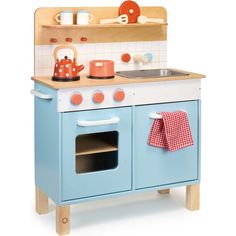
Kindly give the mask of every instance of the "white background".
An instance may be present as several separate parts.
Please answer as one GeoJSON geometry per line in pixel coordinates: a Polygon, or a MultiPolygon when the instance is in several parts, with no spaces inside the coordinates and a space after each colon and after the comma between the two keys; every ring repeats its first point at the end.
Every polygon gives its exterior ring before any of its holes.
{"type": "MultiPolygon", "coordinates": [[[[175,1],[167,0],[158,1],[151,0],[139,1],[140,5],[156,5],[165,6],[168,11],[169,32],[168,37],[168,66],[207,74],[207,78],[202,83],[202,171],[201,197],[201,210],[196,212],[190,212],[185,209],[184,204],[185,192],[183,188],[173,190],[170,197],[160,197],[154,192],[128,197],[83,204],[72,207],[72,226],[71,235],[142,235],[215,235],[236,235],[235,216],[236,205],[235,200],[236,160],[235,150],[236,142],[235,135],[236,129],[234,113],[236,88],[235,59],[236,45],[235,26],[236,18],[234,0],[212,1],[200,0],[196,1],[182,0],[175,1]]],[[[0,173],[1,199],[1,235],[55,235],[55,210],[44,216],[38,216],[34,211],[33,117],[33,98],[29,92],[33,85],[29,77],[33,75],[33,15],[36,8],[44,6],[99,6],[106,5],[120,6],[121,0],[88,0],[84,1],[60,0],[49,1],[44,0],[24,1],[15,1],[9,0],[1,3],[0,18],[0,46],[1,80],[0,87],[0,104],[1,114],[0,118],[1,156],[0,173]]]]}

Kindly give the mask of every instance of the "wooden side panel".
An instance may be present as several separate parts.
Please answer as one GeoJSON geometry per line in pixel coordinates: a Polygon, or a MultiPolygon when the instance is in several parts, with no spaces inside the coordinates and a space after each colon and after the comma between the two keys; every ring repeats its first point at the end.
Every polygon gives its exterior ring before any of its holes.
{"type": "MultiPolygon", "coordinates": [[[[116,18],[118,15],[118,7],[96,7],[88,8],[90,7],[76,8],[40,8],[36,10],[35,15],[35,45],[45,45],[50,44],[50,38],[57,38],[59,43],[64,43],[66,37],[71,37],[75,40],[72,42],[76,43],[80,42],[80,37],[87,37],[88,39],[87,43],[112,42],[120,42],[143,41],[167,40],[167,27],[165,23],[164,25],[152,24],[147,27],[134,26],[132,27],[124,25],[118,25],[118,27],[82,27],[57,28],[43,27],[44,26],[57,25],[55,18],[56,15],[63,10],[72,10],[75,14],[78,10],[85,9],[95,16],[92,24],[98,24],[100,19],[107,18],[116,18]]],[[[167,18],[167,14],[165,9],[161,7],[142,7],[141,10],[142,14],[154,18],[160,18],[164,19],[166,24],[167,18]]]]}

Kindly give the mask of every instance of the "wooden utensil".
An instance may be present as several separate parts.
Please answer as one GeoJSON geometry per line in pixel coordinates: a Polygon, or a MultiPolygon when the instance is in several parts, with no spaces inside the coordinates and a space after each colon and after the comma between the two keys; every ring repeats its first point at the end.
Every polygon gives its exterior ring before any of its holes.
{"type": "Polygon", "coordinates": [[[160,23],[160,24],[164,23],[164,19],[156,18],[149,18],[143,15],[140,15],[138,18],[138,23],[144,24],[149,22],[156,23],[160,23]]]}
{"type": "Polygon", "coordinates": [[[118,18],[104,19],[100,20],[100,24],[107,24],[114,23],[127,24],[128,22],[128,16],[124,14],[122,16],[121,14],[118,18]]]}
{"type": "Polygon", "coordinates": [[[137,23],[137,20],[141,13],[140,7],[139,6],[136,2],[129,0],[124,2],[123,2],[119,8],[119,15],[121,15],[126,14],[128,17],[128,23],[137,23]]]}

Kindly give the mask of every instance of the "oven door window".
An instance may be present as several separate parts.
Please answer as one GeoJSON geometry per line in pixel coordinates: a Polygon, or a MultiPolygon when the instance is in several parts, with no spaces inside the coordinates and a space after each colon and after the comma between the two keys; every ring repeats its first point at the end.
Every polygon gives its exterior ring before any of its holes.
{"type": "Polygon", "coordinates": [[[75,144],[76,155],[75,158],[75,170],[77,174],[100,171],[108,170],[117,168],[118,164],[118,131],[113,131],[111,132],[107,132],[88,134],[79,135],[76,137],[75,144]]]}

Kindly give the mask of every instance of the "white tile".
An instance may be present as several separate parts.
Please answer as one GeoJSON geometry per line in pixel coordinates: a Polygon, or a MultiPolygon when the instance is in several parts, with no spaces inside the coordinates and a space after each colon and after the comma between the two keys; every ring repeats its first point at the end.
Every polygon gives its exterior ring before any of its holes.
{"type": "Polygon", "coordinates": [[[106,52],[112,52],[113,46],[118,43],[110,43],[110,45],[107,44],[109,43],[101,43],[103,44],[102,48],[103,46],[104,52],[108,53],[106,52]]]}
{"type": "Polygon", "coordinates": [[[78,44],[77,47],[78,55],[87,53],[88,48],[86,44],[78,44]]]}
{"type": "Polygon", "coordinates": [[[136,46],[134,42],[130,42],[132,43],[129,43],[129,49],[130,51],[134,51],[135,53],[136,49],[136,46]]]}
{"type": "Polygon", "coordinates": [[[81,53],[78,57],[77,59],[79,63],[85,62],[87,60],[87,56],[88,55],[84,54],[81,53]]]}
{"type": "Polygon", "coordinates": [[[118,63],[121,63],[121,54],[119,53],[114,53],[113,56],[114,59],[113,60],[118,63]]]}
{"type": "Polygon", "coordinates": [[[103,53],[103,49],[102,44],[101,46],[98,42],[95,47],[95,53],[98,54],[103,53]]]}
{"type": "Polygon", "coordinates": [[[36,75],[34,76],[43,76],[43,68],[35,68],[34,74],[36,75]]]}
{"type": "Polygon", "coordinates": [[[112,43],[110,48],[107,48],[110,50],[106,51],[110,53],[115,53],[119,52],[121,47],[120,48],[120,43],[112,43]]]}
{"type": "Polygon", "coordinates": [[[55,45],[44,45],[43,48],[43,55],[53,55],[53,50],[54,52],[55,45]]]}
{"type": "Polygon", "coordinates": [[[167,63],[165,62],[161,62],[159,64],[161,69],[162,68],[166,68],[167,67],[167,63]]]}
{"type": "MultiPolygon", "coordinates": [[[[166,41],[154,41],[150,42],[126,42],[106,43],[88,44],[90,43],[80,44],[76,44],[78,52],[78,63],[83,64],[87,67],[85,71],[87,72],[89,68],[89,61],[97,59],[107,59],[114,60],[117,67],[121,70],[128,70],[148,68],[153,68],[162,67],[166,66],[167,62],[167,45],[166,41]],[[147,65],[139,64],[135,64],[131,58],[130,63],[122,63],[121,58],[122,53],[129,53],[132,58],[134,54],[144,54],[149,52],[153,53],[153,62],[147,65]]],[[[42,46],[35,46],[35,55],[39,55],[35,57],[35,66],[39,72],[37,73],[42,73],[48,75],[48,73],[53,71],[54,64],[53,57],[53,52],[54,48],[59,45],[46,45],[42,46]],[[44,68],[44,71],[37,68],[41,68],[39,67],[44,68]]],[[[59,59],[62,59],[66,55],[73,60],[73,52],[69,49],[64,49],[59,51],[59,59]]]]}
{"type": "Polygon", "coordinates": [[[160,41],[160,49],[162,50],[166,50],[167,48],[167,41],[160,41]]]}
{"type": "Polygon", "coordinates": [[[42,68],[43,66],[43,57],[41,56],[35,56],[35,68],[42,68]]]}
{"type": "Polygon", "coordinates": [[[91,43],[92,44],[87,44],[86,51],[86,53],[90,54],[94,54],[95,52],[95,44],[91,43]]]}
{"type": "Polygon", "coordinates": [[[52,76],[53,74],[53,69],[51,68],[44,68],[43,71],[43,76],[52,76]]]}
{"type": "Polygon", "coordinates": [[[38,56],[42,56],[43,54],[43,47],[41,46],[35,46],[35,56],[37,57],[38,56]]]}
{"type": "Polygon", "coordinates": [[[54,58],[51,56],[43,56],[42,58],[43,60],[42,67],[45,68],[54,67],[54,58]]]}

